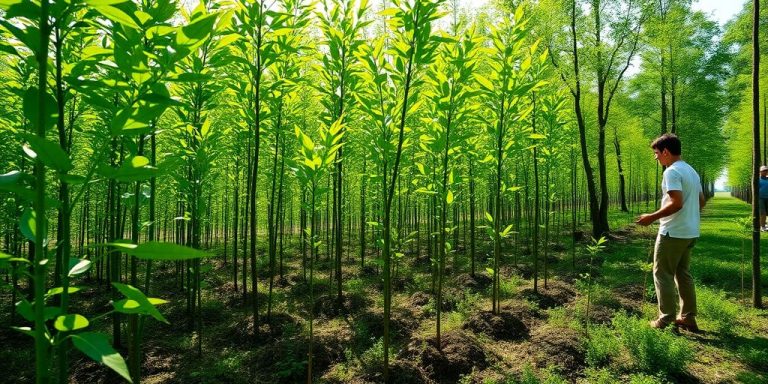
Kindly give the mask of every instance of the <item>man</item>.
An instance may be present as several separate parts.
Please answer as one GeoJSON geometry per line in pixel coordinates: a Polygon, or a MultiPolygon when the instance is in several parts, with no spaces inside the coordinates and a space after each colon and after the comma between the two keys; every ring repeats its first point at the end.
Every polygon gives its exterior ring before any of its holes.
{"type": "Polygon", "coordinates": [[[698,331],[696,320],[696,298],[693,280],[689,270],[691,251],[700,233],[700,210],[705,203],[699,176],[693,168],[681,159],[681,141],[673,134],[664,134],[652,142],[651,147],[659,164],[666,167],[662,181],[662,203],[660,209],[655,212],[641,215],[635,222],[640,225],[647,226],[659,219],[660,224],[655,246],[653,267],[655,288],[658,300],[659,314],[658,318],[650,323],[652,327],[661,329],[673,323],[677,326],[693,331],[698,331]],[[676,312],[676,301],[679,297],[680,306],[679,316],[675,318],[676,312]],[[677,287],[679,295],[674,294],[677,287]]]}
{"type": "Polygon", "coordinates": [[[760,223],[761,231],[767,231],[768,229],[766,226],[766,216],[768,212],[768,166],[764,165],[760,167],[759,190],[759,200],[760,223]]]}

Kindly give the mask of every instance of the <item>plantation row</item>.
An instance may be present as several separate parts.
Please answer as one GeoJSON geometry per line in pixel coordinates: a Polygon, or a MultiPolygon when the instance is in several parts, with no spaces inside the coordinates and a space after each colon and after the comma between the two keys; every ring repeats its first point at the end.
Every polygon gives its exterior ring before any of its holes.
{"type": "MultiPolygon", "coordinates": [[[[501,270],[510,263],[532,264],[534,292],[546,278],[552,240],[567,232],[575,269],[577,237],[589,237],[578,224],[588,220],[595,238],[609,233],[608,208],[639,213],[655,209],[660,172],[647,145],[658,133],[670,131],[683,138],[685,159],[699,170],[707,196],[724,165],[725,137],[718,129],[728,111],[701,112],[726,99],[726,72],[711,69],[726,64],[729,40],[718,42],[719,28],[686,2],[643,2],[524,2],[512,10],[505,6],[472,12],[439,0],[393,1],[380,10],[363,0],[308,2],[303,0],[202,2],[191,9],[172,1],[86,1],[0,2],[0,70],[4,79],[0,109],[3,173],[0,177],[2,252],[0,266],[7,274],[11,321],[35,340],[36,381],[68,381],[72,346],[133,382],[140,381],[141,346],[145,319],[166,320],[156,306],[165,301],[151,297],[157,263],[174,262],[199,350],[202,354],[201,294],[212,255],[232,264],[231,283],[251,310],[255,343],[263,317],[272,315],[274,284],[285,279],[284,263],[300,263],[300,280],[308,283],[309,303],[315,302],[315,273],[328,274],[339,313],[343,308],[344,258],[356,258],[362,269],[373,266],[383,282],[383,380],[388,379],[392,278],[405,257],[425,258],[431,265],[434,302],[442,302],[447,262],[452,274],[486,272],[492,279],[492,311],[498,315],[501,270]],[[112,309],[106,313],[70,313],[78,284],[92,278],[111,289],[112,309]],[[639,73],[628,80],[626,73],[635,57],[643,58],[639,73]],[[96,321],[111,320],[111,335],[96,331],[96,321]],[[111,347],[128,350],[127,364],[111,347]],[[267,286],[267,303],[260,301],[258,290],[267,286]],[[299,254],[284,253],[296,243],[299,254]]],[[[312,381],[313,311],[308,311],[309,348],[306,377],[312,381]]],[[[436,341],[441,346],[441,305],[436,306],[436,341]]]]}

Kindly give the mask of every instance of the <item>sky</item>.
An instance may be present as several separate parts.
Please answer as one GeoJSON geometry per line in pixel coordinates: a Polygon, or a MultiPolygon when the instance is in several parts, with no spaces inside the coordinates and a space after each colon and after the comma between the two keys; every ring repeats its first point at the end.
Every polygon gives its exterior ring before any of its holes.
{"type": "Polygon", "coordinates": [[[692,8],[695,10],[700,10],[716,19],[720,24],[722,26],[740,11],[746,2],[746,0],[699,0],[694,2],[692,8]]]}

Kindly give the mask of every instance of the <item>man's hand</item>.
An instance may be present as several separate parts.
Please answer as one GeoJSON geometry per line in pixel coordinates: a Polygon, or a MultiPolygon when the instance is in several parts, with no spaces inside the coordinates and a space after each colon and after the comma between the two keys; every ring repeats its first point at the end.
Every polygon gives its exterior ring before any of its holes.
{"type": "Polygon", "coordinates": [[[635,223],[640,225],[643,226],[647,226],[651,224],[656,220],[653,214],[642,214],[636,219],[635,223]]]}
{"type": "Polygon", "coordinates": [[[669,216],[679,211],[683,206],[683,198],[682,191],[676,190],[672,190],[668,191],[669,198],[660,209],[655,212],[641,215],[636,219],[635,223],[644,226],[648,226],[658,219],[669,216]]]}

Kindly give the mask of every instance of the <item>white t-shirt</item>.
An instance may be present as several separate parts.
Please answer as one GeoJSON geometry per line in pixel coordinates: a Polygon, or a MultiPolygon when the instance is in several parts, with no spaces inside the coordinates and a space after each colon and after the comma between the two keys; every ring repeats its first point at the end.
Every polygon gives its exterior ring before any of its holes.
{"type": "Polygon", "coordinates": [[[660,236],[667,235],[674,238],[681,238],[685,239],[696,238],[700,237],[700,216],[699,195],[701,191],[700,177],[692,167],[682,160],[678,160],[668,167],[663,173],[662,186],[663,197],[662,198],[662,206],[668,202],[670,198],[667,192],[675,190],[682,191],[683,197],[683,207],[677,212],[659,220],[660,224],[659,231],[660,236]]]}

